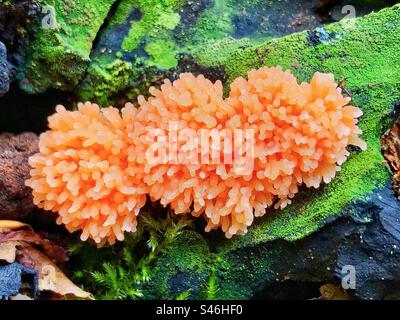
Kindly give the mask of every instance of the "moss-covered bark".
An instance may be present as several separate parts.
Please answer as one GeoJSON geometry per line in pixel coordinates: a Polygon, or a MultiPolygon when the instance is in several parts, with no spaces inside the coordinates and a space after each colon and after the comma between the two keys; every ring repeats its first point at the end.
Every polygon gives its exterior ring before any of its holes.
{"type": "Polygon", "coordinates": [[[42,8],[52,6],[55,10],[54,20],[44,20],[51,11],[44,12],[37,23],[36,27],[32,31],[32,39],[24,53],[23,64],[19,69],[18,76],[21,88],[29,93],[38,93],[43,92],[50,88],[65,90],[72,90],[84,75],[88,64],[93,42],[112,5],[117,0],[106,0],[102,1],[92,0],[79,0],[75,1],[65,0],[39,0],[38,2],[42,8]],[[56,21],[54,29],[47,21],[56,21]]]}
{"type": "MultiPolygon", "coordinates": [[[[275,36],[279,36],[303,29],[309,26],[315,27],[319,24],[312,10],[312,1],[286,0],[278,2],[270,1],[204,0],[199,1],[179,0],[165,0],[161,1],[147,0],[121,0],[104,31],[99,35],[99,42],[92,52],[90,66],[84,80],[76,89],[77,96],[82,100],[92,100],[103,106],[112,105],[121,105],[128,100],[134,101],[139,94],[147,94],[149,85],[159,85],[165,77],[174,78],[181,72],[188,71],[197,72],[189,66],[197,62],[191,58],[192,52],[201,51],[205,44],[223,39],[243,39],[236,42],[238,46],[251,45],[275,36]],[[116,63],[125,67],[123,72],[114,67],[116,63]],[[288,23],[294,19],[298,23],[288,23]]],[[[214,68],[202,68],[197,70],[211,78],[224,78],[223,70],[216,73],[214,68]]]]}

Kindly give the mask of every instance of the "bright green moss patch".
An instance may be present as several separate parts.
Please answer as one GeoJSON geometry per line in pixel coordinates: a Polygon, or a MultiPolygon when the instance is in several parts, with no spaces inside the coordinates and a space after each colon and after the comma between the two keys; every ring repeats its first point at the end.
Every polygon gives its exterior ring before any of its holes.
{"type": "Polygon", "coordinates": [[[94,0],[61,1],[49,0],[39,0],[41,6],[49,5],[55,7],[55,13],[56,27],[52,29],[43,28],[40,20],[34,31],[34,40],[30,43],[29,48],[26,54],[25,66],[18,76],[20,80],[20,84],[23,89],[28,92],[35,93],[42,92],[49,88],[54,88],[64,90],[70,90],[74,88],[84,74],[86,67],[88,63],[93,41],[98,31],[107,15],[110,8],[115,0],[107,0],[99,2],[94,0]]]}
{"type": "Polygon", "coordinates": [[[129,33],[122,42],[121,50],[128,51],[134,51],[139,45],[144,37],[151,39],[158,39],[159,33],[163,33],[173,30],[179,22],[180,18],[179,14],[175,12],[180,6],[182,2],[181,0],[166,0],[162,1],[150,0],[137,0],[137,6],[143,15],[140,20],[132,22],[129,33]]]}
{"type": "MultiPolygon", "coordinates": [[[[192,52],[199,50],[206,50],[210,53],[211,59],[222,61],[221,51],[216,55],[212,56],[215,43],[219,49],[225,46],[227,55],[231,54],[235,48],[256,44],[255,40],[248,38],[233,40],[234,27],[232,19],[234,14],[238,15],[244,9],[234,1],[226,0],[218,0],[211,2],[207,0],[196,1],[182,0],[140,0],[136,1],[122,0],[116,4],[115,10],[99,36],[98,46],[91,54],[91,65],[96,65],[96,68],[90,67],[81,85],[77,89],[78,96],[98,102],[103,106],[103,102],[116,104],[120,102],[122,97],[131,97],[135,99],[138,94],[145,94],[147,90],[145,84],[158,85],[161,79],[167,77],[172,73],[176,74],[185,63],[180,60],[181,56],[190,57],[192,52]],[[98,74],[107,72],[108,65],[116,59],[132,63],[133,75],[125,88],[118,87],[122,96],[114,100],[115,90],[107,91],[98,74]],[[144,89],[141,93],[137,88],[144,89]]],[[[252,5],[246,1],[246,6],[252,5]]]]}
{"type": "Polygon", "coordinates": [[[193,27],[193,31],[194,35],[193,38],[194,42],[203,42],[206,40],[215,40],[224,38],[231,35],[233,31],[233,27],[231,19],[231,16],[233,9],[228,6],[226,0],[214,0],[214,3],[212,7],[202,13],[199,17],[196,26],[193,27]]]}
{"type": "Polygon", "coordinates": [[[90,78],[86,78],[80,87],[79,96],[82,101],[87,101],[93,99],[102,106],[107,106],[112,104],[111,98],[121,90],[125,88],[129,83],[130,79],[133,75],[132,64],[121,60],[116,60],[106,65],[94,63],[90,65],[88,72],[91,76],[90,78]]]}
{"type": "Polygon", "coordinates": [[[149,63],[153,63],[161,68],[167,69],[172,68],[176,66],[178,62],[175,56],[174,47],[174,42],[170,41],[157,40],[146,45],[145,51],[150,55],[149,63]]]}
{"type": "MultiPolygon", "coordinates": [[[[188,297],[193,299],[202,295],[207,290],[205,286],[211,275],[212,257],[210,253],[206,242],[200,235],[192,231],[185,230],[176,240],[171,247],[169,253],[158,259],[156,267],[152,269],[152,278],[156,281],[151,281],[144,285],[143,295],[148,299],[175,299],[182,294],[188,292],[188,297]],[[183,248],[190,248],[190,250],[183,250],[183,248]]],[[[214,286],[210,291],[215,290],[214,286]]]]}
{"type": "Polygon", "coordinates": [[[99,48],[92,51],[91,62],[84,79],[76,89],[77,96],[83,100],[90,100],[98,103],[103,106],[122,104],[130,100],[134,101],[137,95],[146,93],[150,84],[159,77],[155,72],[159,69],[169,69],[175,67],[178,62],[176,57],[177,49],[173,36],[173,30],[180,21],[179,9],[184,1],[178,0],[165,0],[161,1],[147,0],[132,1],[128,0],[123,0],[118,2],[114,12],[104,30],[99,36],[99,48]],[[126,64],[122,69],[121,64],[126,64]]]}
{"type": "MultiPolygon", "coordinates": [[[[128,22],[129,17],[135,9],[139,10],[137,1],[127,0],[120,0],[116,9],[114,13],[110,19],[108,26],[108,28],[112,28],[120,24],[123,24],[128,22]]],[[[137,11],[140,16],[141,12],[137,11]]]]}
{"type": "MultiPolygon", "coordinates": [[[[130,80],[142,88],[144,84],[136,80],[142,76],[146,83],[157,84],[161,74],[165,77],[170,73],[180,69],[180,57],[207,49],[211,57],[221,61],[221,56],[211,56],[215,52],[214,41],[219,41],[226,44],[235,38],[240,40],[232,42],[232,46],[252,45],[271,37],[270,29],[275,33],[274,24],[262,23],[263,17],[271,15],[275,20],[276,13],[282,14],[285,4],[268,1],[202,0],[198,1],[180,0],[119,0],[109,0],[103,1],[39,0],[40,5],[53,5],[56,10],[57,29],[48,30],[41,28],[39,21],[35,31],[34,40],[29,44],[22,70],[18,76],[23,90],[32,93],[42,92],[49,88],[81,91],[79,84],[82,77],[86,77],[95,87],[103,85],[94,80],[99,79],[96,74],[86,73],[89,63],[95,64],[105,72],[109,64],[118,59],[132,63],[136,78],[130,80]],[[147,67],[155,67],[146,70],[146,75],[142,71],[147,67]],[[250,33],[242,33],[248,29],[250,33]]],[[[296,0],[290,8],[284,8],[290,15],[297,14],[302,1],[296,0]]],[[[95,101],[98,95],[89,96],[87,88],[83,88],[84,96],[95,101]]],[[[126,97],[132,91],[129,84],[124,94],[126,97]]],[[[232,53],[233,46],[226,52],[232,53]]],[[[92,92],[98,91],[96,87],[92,92]]],[[[294,31],[290,29],[286,33],[294,31]]]]}

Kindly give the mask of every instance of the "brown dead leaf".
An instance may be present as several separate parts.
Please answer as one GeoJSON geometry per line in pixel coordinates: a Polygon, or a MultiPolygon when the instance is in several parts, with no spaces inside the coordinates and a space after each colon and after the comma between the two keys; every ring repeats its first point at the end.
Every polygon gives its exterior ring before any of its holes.
{"type": "Polygon", "coordinates": [[[61,247],[46,239],[44,239],[32,230],[19,230],[6,233],[0,233],[0,244],[5,243],[12,241],[23,241],[28,243],[32,245],[39,246],[49,258],[60,264],[64,263],[68,261],[68,257],[64,249],[61,247]]]}
{"type": "Polygon", "coordinates": [[[398,118],[392,127],[387,131],[385,133],[382,138],[382,150],[386,159],[394,170],[397,171],[400,169],[400,118],[398,118]]]}
{"type": "Polygon", "coordinates": [[[400,116],[395,122],[393,126],[387,131],[385,133],[382,137],[381,141],[382,147],[382,152],[385,158],[388,162],[392,168],[394,172],[393,177],[393,189],[398,198],[400,199],[400,116]]]}
{"type": "Polygon", "coordinates": [[[18,241],[8,241],[10,242],[0,243],[0,262],[3,262],[12,263],[15,261],[16,257],[16,250],[17,252],[16,246],[18,245],[18,241]]]}
{"type": "Polygon", "coordinates": [[[64,297],[84,299],[93,299],[92,295],[75,285],[61,270],[55,263],[62,264],[68,260],[68,256],[63,248],[55,244],[51,241],[43,238],[38,234],[28,225],[17,221],[5,220],[0,220],[0,262],[12,263],[17,262],[26,267],[37,270],[39,278],[39,290],[50,292],[53,299],[55,297],[60,298],[64,297]]]}
{"type": "Polygon", "coordinates": [[[0,220],[0,234],[3,233],[7,233],[13,231],[25,229],[32,230],[31,226],[27,224],[18,221],[10,220],[0,220]]]}
{"type": "Polygon", "coordinates": [[[35,269],[38,270],[39,276],[39,290],[44,291],[50,291],[64,297],[87,299],[93,299],[92,295],[88,292],[84,291],[73,283],[46,255],[36,249],[28,243],[21,243],[18,247],[17,255],[22,257],[21,261],[30,261],[35,269]]]}

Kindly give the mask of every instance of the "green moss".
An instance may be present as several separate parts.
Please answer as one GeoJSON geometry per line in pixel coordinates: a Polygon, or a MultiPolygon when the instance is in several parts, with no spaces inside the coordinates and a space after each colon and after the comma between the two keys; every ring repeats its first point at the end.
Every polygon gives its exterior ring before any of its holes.
{"type": "Polygon", "coordinates": [[[99,102],[106,99],[98,99],[98,95],[93,94],[98,91],[97,87],[101,85],[101,92],[109,97],[107,102],[116,104],[128,97],[134,100],[139,95],[147,92],[147,85],[158,85],[161,79],[168,73],[180,70],[179,61],[180,54],[190,54],[194,51],[209,50],[211,59],[222,60],[220,49],[217,56],[212,57],[212,52],[215,51],[214,44],[217,44],[218,48],[225,48],[226,55],[231,54],[235,48],[252,45],[256,42],[247,38],[236,41],[229,37],[234,31],[231,16],[241,10],[239,5],[227,0],[217,0],[211,4],[206,1],[196,2],[185,0],[165,0],[161,1],[149,0],[123,0],[118,3],[115,11],[109,21],[107,27],[99,37],[100,41],[107,50],[102,52],[94,51],[91,56],[91,64],[95,64],[97,68],[90,67],[83,82],[83,87],[77,87],[78,96],[99,102]],[[133,66],[133,75],[126,87],[119,90],[121,94],[115,102],[114,91],[107,92],[96,72],[96,68],[104,70],[115,59],[130,61],[133,66]],[[88,88],[89,83],[92,88],[88,88]]]}
{"type": "Polygon", "coordinates": [[[158,25],[163,27],[169,30],[172,30],[179,24],[180,20],[180,16],[178,13],[172,12],[165,12],[161,13],[157,22],[158,25]]]}
{"type": "Polygon", "coordinates": [[[194,32],[193,41],[195,43],[204,42],[208,40],[215,40],[224,38],[231,35],[233,31],[233,27],[231,19],[231,16],[233,9],[228,6],[226,0],[215,0],[213,5],[210,9],[206,10],[200,15],[198,20],[196,26],[193,27],[193,34],[194,32]]]}
{"type": "Polygon", "coordinates": [[[135,9],[139,10],[139,5],[138,1],[134,0],[120,0],[116,9],[114,13],[110,19],[108,26],[108,28],[112,28],[120,24],[123,24],[127,22],[129,16],[135,9]]]}
{"type": "MultiPolygon", "coordinates": [[[[182,0],[165,0],[161,1],[151,0],[137,0],[137,6],[143,14],[139,21],[133,21],[129,33],[123,41],[121,48],[125,51],[134,51],[139,45],[144,37],[149,38],[150,40],[158,38],[160,33],[166,34],[165,32],[173,30],[179,22],[180,18],[179,14],[174,11],[179,8],[182,3],[182,0]]],[[[168,37],[172,39],[172,36],[168,37]]]]}
{"type": "Polygon", "coordinates": [[[97,63],[91,64],[87,72],[92,76],[86,78],[80,87],[78,94],[79,98],[84,101],[93,100],[103,106],[107,106],[113,103],[110,100],[114,94],[116,94],[127,86],[133,74],[132,64],[121,60],[115,60],[109,64],[97,63]]]}
{"type": "MultiPolygon", "coordinates": [[[[192,53],[195,59],[201,64],[207,66],[220,66],[222,65],[226,68],[227,61],[231,55],[241,51],[245,48],[252,48],[252,42],[248,38],[238,39],[228,37],[220,40],[211,40],[207,42],[203,43],[202,47],[193,47],[192,53]]],[[[227,73],[230,74],[231,72],[227,73]]]]}
{"type": "Polygon", "coordinates": [[[277,250],[268,250],[270,251],[259,250],[253,251],[249,250],[236,252],[235,254],[221,255],[221,263],[217,267],[217,275],[220,284],[215,299],[250,299],[254,295],[254,291],[263,283],[270,282],[277,276],[271,272],[272,266],[272,261],[277,250]],[[224,267],[220,268],[222,264],[224,267]]]}
{"type": "Polygon", "coordinates": [[[158,81],[161,76],[159,71],[176,67],[178,62],[176,56],[177,48],[172,34],[173,30],[180,20],[179,10],[184,0],[165,0],[161,1],[149,0],[140,0],[136,1],[122,0],[118,4],[105,29],[99,37],[99,41],[105,49],[92,51],[90,65],[83,80],[76,89],[76,93],[79,99],[97,102],[100,106],[116,105],[121,106],[127,101],[134,101],[139,94],[146,94],[148,87],[158,81]]]}
{"type": "Polygon", "coordinates": [[[212,256],[204,239],[196,232],[185,230],[174,242],[169,249],[168,253],[159,259],[152,271],[152,278],[156,280],[145,284],[143,288],[144,296],[148,299],[172,299],[189,290],[189,297],[193,299],[201,295],[209,280],[211,275],[210,267],[213,263],[212,256]],[[190,248],[190,250],[182,250],[182,248],[190,248]]]}
{"type": "MultiPolygon", "coordinates": [[[[186,262],[193,261],[193,265],[187,264],[191,268],[200,268],[203,257],[207,255],[207,247],[204,241],[197,246],[193,243],[198,240],[192,237],[190,231],[182,229],[191,224],[189,219],[177,219],[175,215],[168,214],[164,217],[160,215],[154,216],[148,212],[142,212],[139,218],[138,228],[136,232],[127,235],[124,241],[111,246],[97,248],[89,243],[78,241],[68,246],[72,261],[80,267],[72,272],[73,277],[94,294],[96,298],[105,299],[135,299],[143,297],[142,286],[146,285],[150,279],[157,275],[157,279],[161,281],[160,277],[149,267],[156,259],[160,259],[175,243],[181,245],[186,242],[195,247],[192,255],[185,256],[186,262]]],[[[183,293],[177,291],[175,297],[183,293]]]]}
{"type": "Polygon", "coordinates": [[[111,6],[115,0],[105,0],[100,3],[94,0],[61,1],[49,0],[38,1],[41,6],[50,5],[55,8],[57,25],[55,29],[44,29],[39,22],[34,31],[34,39],[30,44],[26,53],[25,63],[18,76],[20,80],[20,85],[25,91],[33,93],[42,92],[49,88],[54,88],[64,90],[70,90],[74,88],[82,77],[88,64],[92,43],[111,6]]]}
{"type": "Polygon", "coordinates": [[[145,44],[145,49],[151,59],[145,61],[147,65],[154,65],[163,69],[168,69],[177,66],[177,60],[175,57],[177,50],[172,32],[180,21],[180,15],[176,12],[182,4],[183,0],[166,0],[162,1],[146,0],[141,0],[136,3],[136,8],[139,9],[142,15],[140,20],[132,22],[128,35],[124,39],[121,45],[121,50],[128,52],[136,50],[141,44],[145,44]]]}
{"type": "Polygon", "coordinates": [[[152,63],[158,66],[158,67],[168,69],[176,66],[178,61],[175,56],[174,47],[174,42],[170,41],[157,40],[150,43],[146,46],[145,50],[150,56],[149,63],[152,63]]]}
{"type": "Polygon", "coordinates": [[[204,298],[207,300],[214,300],[217,298],[218,290],[218,280],[216,276],[216,270],[213,268],[210,276],[207,282],[204,294],[204,298]]]}
{"type": "Polygon", "coordinates": [[[187,0],[165,0],[161,1],[149,0],[121,0],[118,4],[107,26],[99,37],[99,41],[106,50],[100,52],[94,51],[91,56],[92,63],[97,68],[90,67],[82,84],[77,88],[78,96],[99,102],[106,100],[94,95],[100,85],[103,96],[108,96],[108,103],[118,104],[125,98],[136,99],[137,95],[146,93],[149,85],[159,85],[160,79],[180,69],[179,58],[182,54],[189,55],[195,51],[207,50],[210,54],[210,59],[215,59],[222,62],[222,51],[215,52],[215,44],[219,49],[224,48],[226,56],[230,54],[236,49],[245,46],[250,46],[256,42],[248,38],[244,38],[238,41],[229,37],[234,31],[232,20],[232,15],[243,10],[239,5],[228,0],[218,0],[212,3],[205,1],[196,2],[187,0]],[[130,61],[133,66],[134,74],[125,88],[119,88],[120,96],[114,99],[115,91],[107,92],[96,72],[96,68],[104,70],[115,59],[130,61]],[[212,57],[212,52],[219,53],[212,57]]]}

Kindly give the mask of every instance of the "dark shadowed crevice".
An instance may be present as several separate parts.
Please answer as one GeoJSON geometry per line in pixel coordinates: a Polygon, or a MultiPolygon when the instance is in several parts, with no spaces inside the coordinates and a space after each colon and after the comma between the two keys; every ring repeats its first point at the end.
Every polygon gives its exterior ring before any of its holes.
{"type": "Polygon", "coordinates": [[[91,54],[97,47],[97,46],[100,41],[101,37],[104,32],[108,27],[110,21],[116,12],[122,0],[116,0],[111,6],[107,15],[97,33],[92,43],[92,50],[91,54]]]}
{"type": "Polygon", "coordinates": [[[13,83],[9,91],[4,97],[0,98],[0,132],[7,132],[18,133],[28,131],[39,133],[47,130],[47,117],[54,112],[54,109],[57,104],[61,104],[68,105],[71,98],[69,93],[51,89],[42,94],[34,95],[30,95],[25,93],[19,89],[17,83],[13,83]]]}

